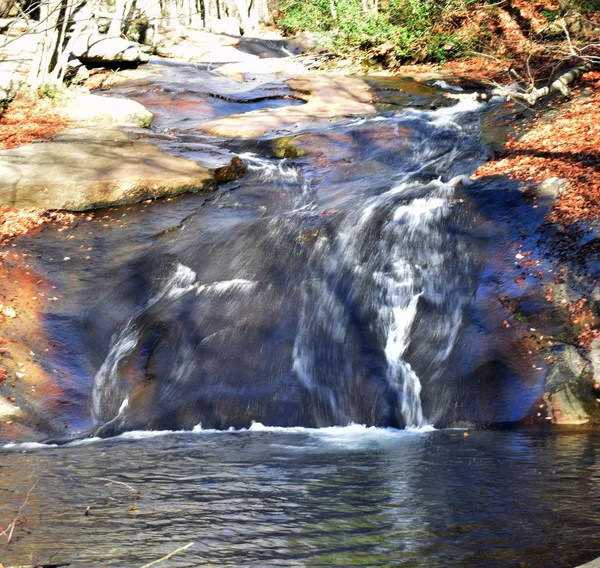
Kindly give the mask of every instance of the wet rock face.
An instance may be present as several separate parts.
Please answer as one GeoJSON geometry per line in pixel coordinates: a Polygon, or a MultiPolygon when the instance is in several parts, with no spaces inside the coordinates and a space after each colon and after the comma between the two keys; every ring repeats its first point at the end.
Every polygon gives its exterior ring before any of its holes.
{"type": "MultiPolygon", "coordinates": [[[[567,180],[551,178],[536,187],[518,184],[507,179],[490,177],[479,182],[492,188],[501,182],[512,188],[504,203],[498,202],[495,208],[484,202],[481,211],[494,220],[493,226],[501,231],[489,256],[491,260],[477,292],[478,302],[485,297],[490,298],[487,307],[482,306],[478,318],[485,323],[485,328],[473,331],[490,337],[483,345],[500,357],[507,378],[498,384],[499,396],[512,393],[512,408],[518,407],[514,379],[519,376],[526,379],[523,385],[531,390],[527,398],[530,408],[524,407],[520,417],[515,415],[514,420],[531,425],[581,426],[600,423],[600,390],[598,356],[599,350],[595,341],[587,349],[580,336],[585,321],[590,321],[597,306],[593,297],[594,279],[589,276],[589,263],[557,261],[555,226],[548,223],[546,216],[553,203],[563,190],[567,180]],[[578,317],[573,316],[581,306],[588,306],[591,310],[578,317]],[[501,337],[512,338],[498,351],[498,342],[501,337]]],[[[471,362],[477,359],[478,352],[470,347],[464,350],[471,362]]],[[[487,226],[484,219],[480,227],[487,226]]]]}
{"type": "Polygon", "coordinates": [[[284,130],[297,131],[318,121],[326,121],[336,118],[373,114],[377,111],[372,103],[371,89],[363,80],[353,77],[318,75],[311,75],[288,80],[287,83],[293,91],[306,100],[305,104],[299,106],[249,112],[242,115],[233,115],[200,125],[199,130],[215,136],[248,138],[259,137],[271,132],[284,130]]]}
{"type": "MultiPolygon", "coordinates": [[[[542,394],[544,377],[528,324],[519,320],[501,300],[504,290],[522,302],[530,287],[519,285],[515,242],[521,226],[510,224],[522,214],[523,197],[515,183],[504,179],[459,187],[460,176],[481,158],[477,113],[452,114],[409,111],[406,116],[344,123],[338,131],[306,134],[278,144],[283,153],[296,147],[295,162],[281,162],[242,152],[248,171],[242,186],[189,210],[172,203],[174,220],[154,231],[157,220],[144,220],[146,235],[141,238],[134,223],[104,248],[111,251],[86,278],[87,286],[69,302],[78,308],[60,324],[84,343],[77,348],[89,355],[99,435],[140,428],[243,427],[255,419],[269,424],[317,426],[354,423],[404,427],[403,402],[417,391],[403,392],[404,381],[414,371],[421,379],[423,416],[441,426],[464,420],[507,422],[524,418],[542,394]]],[[[73,236],[87,246],[88,227],[73,236]]]]}
{"type": "MultiPolygon", "coordinates": [[[[244,427],[254,419],[268,424],[316,426],[356,423],[404,427],[403,403],[420,392],[403,388],[414,373],[420,378],[422,411],[429,422],[443,426],[467,420],[486,423],[516,422],[526,418],[541,401],[553,422],[584,421],[591,410],[580,394],[590,385],[576,351],[566,349],[555,355],[556,365],[547,364],[547,354],[564,346],[571,329],[559,306],[546,301],[539,271],[548,267],[534,235],[548,204],[534,210],[518,183],[504,177],[460,187],[458,178],[473,171],[485,154],[480,141],[479,109],[464,112],[408,110],[403,117],[376,116],[373,86],[359,78],[312,75],[270,85],[266,79],[233,89],[232,80],[172,63],[172,73],[180,81],[123,85],[157,107],[157,131],[133,137],[111,128],[70,130],[52,142],[1,153],[0,195],[4,203],[77,210],[215,188],[216,182],[235,179],[248,168],[250,182],[189,209],[179,203],[163,212],[168,220],[140,219],[141,234],[130,228],[109,243],[104,232],[97,239],[108,252],[95,273],[82,265],[88,285],[70,304],[76,307],[59,322],[86,358],[86,379],[95,381],[94,413],[102,436],[139,428],[244,427]],[[245,108],[221,119],[216,104],[205,105],[207,97],[245,108]],[[286,107],[257,109],[248,106],[268,97],[282,99],[286,107]],[[254,153],[259,147],[290,162],[268,161],[254,153]],[[230,149],[245,147],[242,159],[231,159],[230,149]],[[212,141],[198,131],[237,139],[212,141]],[[171,281],[178,271],[184,273],[183,283],[171,281]],[[255,140],[268,133],[279,138],[255,140]],[[302,106],[287,104],[292,97],[302,106]]],[[[436,91],[408,82],[404,94],[386,101],[397,106],[412,96],[430,100],[436,91]]],[[[560,190],[561,179],[541,189],[539,197],[551,201],[560,190]]],[[[245,77],[245,63],[223,71],[245,77]]],[[[88,228],[74,235],[87,248],[88,228]]],[[[397,93],[397,84],[379,85],[379,90],[397,93]]],[[[268,66],[268,73],[285,72],[279,64],[268,66]]]]}

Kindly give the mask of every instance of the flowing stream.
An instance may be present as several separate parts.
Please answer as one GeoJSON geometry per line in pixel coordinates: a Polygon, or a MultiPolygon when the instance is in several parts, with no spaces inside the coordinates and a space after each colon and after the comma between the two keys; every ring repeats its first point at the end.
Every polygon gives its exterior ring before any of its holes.
{"type": "Polygon", "coordinates": [[[598,555],[600,541],[595,528],[600,519],[594,500],[600,489],[600,441],[594,434],[544,436],[538,433],[464,430],[479,424],[514,423],[527,415],[542,392],[542,378],[529,354],[520,355],[497,316],[498,250],[511,250],[513,237],[504,220],[515,215],[508,182],[470,182],[469,177],[490,154],[483,135],[495,109],[464,97],[452,106],[429,108],[439,91],[403,79],[396,88],[405,101],[374,116],[313,123],[295,142],[305,149],[294,158],[275,158],[271,135],[252,140],[211,139],[195,130],[201,122],[234,112],[293,104],[286,85],[259,85],[240,96],[240,86],[208,69],[170,64],[156,77],[121,87],[121,92],[143,101],[156,115],[152,138],[165,149],[191,159],[236,154],[248,168],[242,179],[222,185],[217,192],[111,209],[79,221],[65,233],[52,226],[17,243],[38,259],[37,267],[60,293],[61,300],[45,308],[44,331],[64,350],[46,355],[43,363],[56,374],[64,394],[66,432],[54,432],[45,443],[14,443],[3,446],[0,520],[9,518],[34,482],[26,526],[0,555],[5,565],[50,562],[73,566],[140,566],[192,541],[194,545],[170,559],[168,566],[389,566],[566,567],[598,555]]]}

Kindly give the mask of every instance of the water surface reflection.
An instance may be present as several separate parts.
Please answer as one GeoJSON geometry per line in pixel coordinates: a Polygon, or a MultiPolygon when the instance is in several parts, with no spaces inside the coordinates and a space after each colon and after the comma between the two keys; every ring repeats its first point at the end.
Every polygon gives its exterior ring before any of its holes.
{"type": "Polygon", "coordinates": [[[64,562],[74,566],[140,566],[192,541],[195,545],[164,565],[172,566],[387,566],[443,568],[455,566],[491,567],[571,567],[599,555],[600,437],[594,433],[545,436],[519,432],[472,432],[466,439],[459,430],[419,433],[351,427],[316,430],[284,429],[241,432],[175,434],[135,440],[135,434],[85,445],[23,452],[23,445],[1,455],[2,471],[0,517],[6,523],[31,485],[38,482],[27,506],[27,522],[18,531],[19,538],[2,551],[3,561],[9,565],[43,561],[64,562]]]}

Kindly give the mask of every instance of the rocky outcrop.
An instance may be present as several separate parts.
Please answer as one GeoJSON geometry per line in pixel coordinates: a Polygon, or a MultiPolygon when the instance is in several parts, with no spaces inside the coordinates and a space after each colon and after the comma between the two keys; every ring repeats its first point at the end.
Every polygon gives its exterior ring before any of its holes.
{"type": "Polygon", "coordinates": [[[186,192],[209,191],[216,188],[215,171],[199,165],[192,161],[166,154],[150,143],[133,139],[130,135],[114,129],[87,129],[66,130],[53,142],[28,145],[0,152],[0,206],[29,207],[78,211],[113,205],[138,202],[144,199],[176,195],[186,192]]]}
{"type": "Polygon", "coordinates": [[[84,63],[96,63],[109,64],[120,63],[137,64],[149,61],[149,56],[142,51],[142,47],[137,43],[117,37],[111,37],[95,33],[86,33],[79,36],[75,41],[72,48],[72,55],[84,63]]]}
{"type": "Polygon", "coordinates": [[[216,19],[210,22],[207,26],[211,32],[220,34],[224,34],[234,36],[241,36],[240,22],[237,18],[231,17],[225,17],[227,18],[216,19]]]}
{"type": "Polygon", "coordinates": [[[69,119],[80,122],[92,122],[106,124],[112,124],[124,126],[149,127],[152,121],[153,115],[141,104],[130,99],[92,95],[80,95],[68,101],[63,110],[63,114],[69,119]]]}
{"type": "Polygon", "coordinates": [[[155,47],[156,54],[163,57],[177,59],[181,61],[194,62],[226,63],[244,61],[251,61],[259,58],[254,55],[244,53],[237,49],[239,38],[216,34],[203,30],[188,29],[184,32],[166,31],[157,43],[155,47]]]}

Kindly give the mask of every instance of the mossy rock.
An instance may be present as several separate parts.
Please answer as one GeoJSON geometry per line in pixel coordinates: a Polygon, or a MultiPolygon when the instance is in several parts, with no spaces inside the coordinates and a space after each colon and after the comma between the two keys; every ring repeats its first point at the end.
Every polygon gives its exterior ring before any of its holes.
{"type": "Polygon", "coordinates": [[[288,136],[286,137],[280,138],[273,140],[271,147],[272,152],[275,157],[282,158],[298,158],[306,155],[306,151],[295,146],[294,144],[295,136],[288,136]]]}

